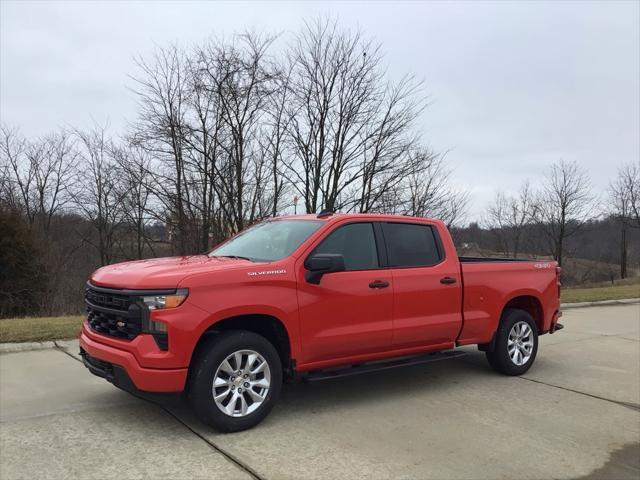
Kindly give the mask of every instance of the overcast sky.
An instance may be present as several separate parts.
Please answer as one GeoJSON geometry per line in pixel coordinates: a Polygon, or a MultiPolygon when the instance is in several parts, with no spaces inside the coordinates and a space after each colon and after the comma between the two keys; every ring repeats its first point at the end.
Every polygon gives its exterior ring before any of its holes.
{"type": "Polygon", "coordinates": [[[224,35],[247,29],[282,33],[284,40],[306,20],[325,15],[336,19],[346,28],[359,28],[382,43],[391,77],[412,73],[424,80],[431,103],[418,125],[426,142],[439,151],[449,150],[448,160],[455,169],[455,183],[472,191],[472,216],[482,211],[497,189],[515,190],[526,177],[537,183],[550,163],[561,158],[579,161],[590,173],[596,190],[603,192],[619,164],[640,161],[640,2],[494,2],[324,2],[226,2],[21,2],[0,0],[1,60],[0,110],[2,123],[19,126],[26,135],[40,135],[64,125],[82,127],[108,120],[114,133],[122,132],[136,114],[135,96],[126,88],[133,85],[127,75],[136,73],[133,57],[174,41],[188,46],[214,35],[224,35]]]}

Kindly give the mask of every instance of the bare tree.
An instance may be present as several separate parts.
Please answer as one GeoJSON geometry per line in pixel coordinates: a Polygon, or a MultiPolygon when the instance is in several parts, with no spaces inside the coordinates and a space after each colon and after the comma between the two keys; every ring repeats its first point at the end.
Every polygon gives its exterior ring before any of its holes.
{"type": "Polygon", "coordinates": [[[427,149],[421,149],[411,153],[408,173],[402,184],[392,193],[396,198],[391,201],[391,212],[397,212],[413,216],[434,217],[441,219],[449,226],[453,226],[462,219],[466,212],[468,205],[468,193],[457,189],[451,185],[451,170],[446,165],[445,160],[446,156],[435,153],[427,149]],[[399,205],[394,208],[393,203],[399,205]]]}
{"type": "Polygon", "coordinates": [[[0,206],[5,208],[10,207],[14,204],[15,193],[14,192],[13,183],[11,179],[10,166],[7,161],[5,162],[4,158],[0,158],[0,206]]]}
{"type": "Polygon", "coordinates": [[[502,254],[509,256],[509,233],[507,230],[508,217],[510,198],[506,196],[503,192],[499,191],[495,195],[493,200],[487,211],[484,225],[492,233],[496,240],[498,248],[502,254]]]}
{"type": "Polygon", "coordinates": [[[266,107],[266,119],[264,129],[260,137],[260,156],[267,159],[270,177],[270,195],[271,215],[276,216],[280,211],[283,199],[287,191],[288,186],[283,174],[284,162],[287,146],[287,139],[286,135],[291,121],[287,108],[290,98],[291,66],[284,68],[272,65],[274,85],[266,107]]]}
{"type": "Polygon", "coordinates": [[[198,47],[187,59],[187,88],[189,93],[186,97],[189,111],[185,141],[189,147],[188,154],[189,167],[192,179],[191,186],[195,189],[193,201],[195,205],[193,209],[199,217],[198,248],[203,251],[209,247],[211,230],[216,230],[215,242],[219,241],[226,235],[226,231],[222,226],[223,221],[220,215],[220,200],[218,184],[218,169],[223,153],[220,145],[221,137],[225,134],[222,119],[222,106],[219,93],[207,78],[211,75],[212,62],[208,54],[208,49],[198,47]]]}
{"type": "Polygon", "coordinates": [[[487,225],[495,236],[501,249],[504,254],[517,258],[521,250],[523,237],[527,228],[536,218],[538,206],[535,200],[535,196],[530,186],[529,181],[525,181],[521,186],[517,196],[508,196],[501,192],[496,193],[494,199],[487,212],[487,225]]]}
{"type": "Polygon", "coordinates": [[[640,164],[636,163],[629,163],[620,168],[618,172],[618,177],[615,183],[617,186],[616,190],[622,191],[625,198],[628,205],[628,214],[632,221],[632,226],[636,228],[640,228],[640,164]]]}
{"type": "Polygon", "coordinates": [[[426,105],[421,83],[408,75],[396,83],[388,82],[382,63],[380,46],[360,33],[341,30],[336,23],[325,20],[305,25],[288,52],[288,59],[291,71],[288,134],[291,154],[285,158],[284,174],[294,190],[304,200],[306,212],[314,212],[321,208],[352,210],[363,212],[398,209],[402,201],[397,193],[398,189],[406,191],[406,186],[401,185],[414,168],[411,152],[416,150],[420,139],[414,128],[416,120],[426,105]]]}
{"type": "Polygon", "coordinates": [[[189,242],[192,237],[187,219],[187,212],[189,205],[189,190],[187,184],[187,169],[185,155],[185,132],[186,98],[187,93],[184,54],[174,45],[167,48],[158,48],[149,62],[141,58],[137,62],[141,73],[139,77],[132,77],[138,86],[134,91],[138,97],[140,112],[138,120],[134,126],[133,141],[160,161],[159,169],[153,171],[154,177],[154,192],[164,206],[164,212],[158,219],[168,222],[179,254],[184,254],[191,250],[189,242]]]}
{"type": "Polygon", "coordinates": [[[401,187],[402,182],[415,168],[415,163],[411,158],[412,151],[416,149],[419,139],[413,132],[413,124],[424,107],[424,102],[420,94],[421,84],[416,82],[410,77],[405,77],[396,85],[388,85],[376,109],[376,115],[372,115],[369,125],[365,133],[366,138],[361,173],[361,186],[355,197],[357,207],[362,213],[377,209],[379,202],[401,187]]]}
{"type": "Polygon", "coordinates": [[[206,80],[212,95],[217,95],[220,106],[222,129],[227,134],[218,138],[218,144],[223,154],[216,168],[219,192],[224,201],[220,205],[229,221],[233,232],[243,229],[246,223],[251,223],[262,216],[258,207],[264,184],[265,151],[260,148],[260,127],[271,96],[276,89],[275,78],[276,74],[267,60],[267,51],[273,41],[273,37],[263,37],[252,34],[243,34],[236,38],[237,42],[209,44],[200,56],[207,59],[206,80]]]}
{"type": "Polygon", "coordinates": [[[140,59],[141,75],[136,79],[138,86],[136,92],[142,107],[142,115],[134,128],[133,140],[157,159],[153,191],[164,207],[164,218],[157,219],[171,223],[172,237],[180,253],[208,248],[210,240],[219,241],[258,219],[277,213],[279,201],[285,189],[280,170],[284,146],[285,105],[287,85],[277,64],[267,54],[274,38],[247,33],[234,36],[229,40],[214,40],[186,52],[174,47],[159,50],[149,62],[140,59]]]}
{"type": "Polygon", "coordinates": [[[552,165],[547,174],[546,179],[539,203],[538,216],[542,228],[546,236],[550,252],[559,265],[562,265],[566,239],[576,234],[584,225],[585,221],[592,213],[595,206],[595,199],[591,192],[591,183],[588,174],[574,161],[569,162],[562,160],[552,165]]]}
{"type": "Polygon", "coordinates": [[[616,178],[609,184],[609,201],[612,215],[618,220],[620,227],[620,278],[626,278],[628,273],[627,269],[628,263],[628,229],[631,227],[640,227],[640,168],[635,164],[629,164],[620,168],[616,178]]]}
{"type": "Polygon", "coordinates": [[[31,183],[30,174],[26,179],[22,173],[23,165],[26,161],[25,156],[25,151],[27,147],[27,141],[19,133],[17,129],[8,127],[3,125],[0,129],[0,193],[3,204],[15,210],[25,210],[28,218],[32,218],[27,209],[28,207],[21,198],[24,198],[23,192],[29,189],[24,187],[20,190],[20,184],[31,183]],[[17,171],[21,175],[16,175],[17,171]]]}
{"type": "Polygon", "coordinates": [[[386,169],[376,163],[389,162],[389,158],[383,158],[395,145],[382,149],[385,143],[392,144],[398,135],[397,124],[403,122],[410,124],[411,114],[404,119],[398,109],[408,109],[406,98],[413,89],[407,79],[397,88],[390,87],[386,93],[379,45],[363,38],[362,33],[341,31],[334,22],[321,21],[305,26],[288,52],[292,75],[290,84],[291,96],[288,106],[290,121],[288,130],[292,154],[287,160],[285,172],[288,180],[304,200],[306,212],[315,212],[322,206],[332,209],[352,207],[367,211],[373,203],[372,198],[376,196],[373,171],[386,169]],[[367,163],[366,149],[370,149],[367,163]]]}
{"type": "Polygon", "coordinates": [[[30,225],[38,222],[45,232],[49,230],[53,216],[61,212],[70,199],[68,189],[76,161],[76,154],[73,141],[67,133],[63,131],[32,141],[26,140],[16,131],[3,126],[0,130],[0,153],[2,157],[1,168],[4,173],[3,190],[8,202],[15,207],[23,207],[30,225]]]}
{"type": "Polygon", "coordinates": [[[77,175],[78,189],[75,195],[75,206],[91,224],[97,239],[92,236],[85,236],[84,241],[97,249],[100,259],[100,265],[105,265],[112,262],[118,240],[116,233],[122,218],[122,211],[123,189],[120,183],[122,179],[117,163],[112,156],[113,146],[106,134],[106,126],[95,126],[91,131],[76,130],[75,134],[79,140],[78,144],[82,165],[77,175]]]}
{"type": "Polygon", "coordinates": [[[114,167],[116,167],[119,174],[119,180],[116,184],[122,191],[116,192],[115,197],[121,200],[121,212],[124,222],[128,228],[133,231],[133,255],[129,254],[127,256],[140,259],[144,258],[145,245],[153,251],[153,246],[147,233],[147,227],[152,217],[151,213],[153,205],[153,200],[151,187],[152,177],[150,172],[151,166],[151,159],[147,151],[138,146],[127,143],[117,146],[111,146],[110,156],[115,162],[114,167]]]}

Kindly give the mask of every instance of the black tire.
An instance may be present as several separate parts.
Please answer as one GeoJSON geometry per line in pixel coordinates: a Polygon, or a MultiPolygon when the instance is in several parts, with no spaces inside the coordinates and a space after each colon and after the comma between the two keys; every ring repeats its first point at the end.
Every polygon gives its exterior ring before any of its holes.
{"type": "Polygon", "coordinates": [[[538,346],[538,329],[533,319],[529,313],[523,310],[517,309],[506,309],[503,314],[496,333],[495,342],[493,351],[487,351],[486,356],[489,363],[493,369],[502,374],[514,376],[521,375],[528,371],[534,362],[537,354],[538,346]],[[533,343],[532,351],[528,360],[521,365],[517,365],[511,357],[508,350],[508,345],[509,335],[513,327],[520,322],[525,322],[530,326],[533,343]]]}
{"type": "Polygon", "coordinates": [[[200,420],[221,432],[235,432],[251,428],[258,424],[269,414],[280,394],[282,383],[282,368],[280,358],[275,348],[265,337],[248,331],[236,330],[220,333],[207,339],[200,346],[191,366],[188,397],[194,411],[200,420]],[[213,392],[213,382],[218,368],[230,355],[240,350],[251,350],[261,355],[268,364],[271,378],[269,388],[262,404],[254,411],[242,417],[234,417],[223,412],[215,402],[213,392]]]}

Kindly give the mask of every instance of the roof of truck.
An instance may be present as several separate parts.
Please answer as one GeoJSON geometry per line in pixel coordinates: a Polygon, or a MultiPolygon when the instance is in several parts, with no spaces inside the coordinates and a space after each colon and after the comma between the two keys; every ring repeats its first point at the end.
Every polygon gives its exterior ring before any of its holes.
{"type": "Polygon", "coordinates": [[[439,220],[425,217],[418,217],[396,214],[370,213],[332,213],[323,215],[313,214],[286,215],[274,217],[273,220],[287,219],[288,220],[331,220],[335,221],[350,218],[378,220],[396,220],[401,219],[436,222],[439,220]]]}

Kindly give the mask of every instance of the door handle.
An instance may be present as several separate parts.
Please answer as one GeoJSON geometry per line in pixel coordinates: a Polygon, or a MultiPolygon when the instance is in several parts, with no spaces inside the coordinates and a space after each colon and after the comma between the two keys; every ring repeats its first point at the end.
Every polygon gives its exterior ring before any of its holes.
{"type": "Polygon", "coordinates": [[[457,281],[455,278],[446,276],[440,279],[440,283],[445,284],[453,284],[457,282],[457,281]]]}
{"type": "Polygon", "coordinates": [[[379,288],[377,289],[385,288],[389,286],[389,283],[390,282],[377,280],[370,283],[369,284],[369,288],[379,288]]]}

